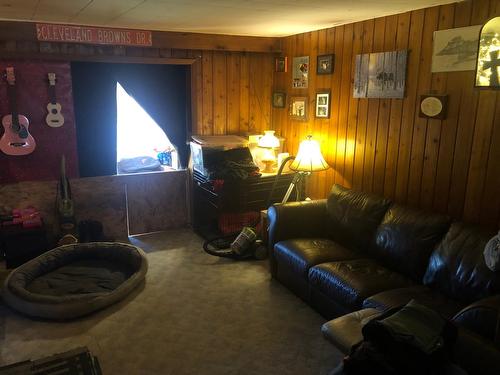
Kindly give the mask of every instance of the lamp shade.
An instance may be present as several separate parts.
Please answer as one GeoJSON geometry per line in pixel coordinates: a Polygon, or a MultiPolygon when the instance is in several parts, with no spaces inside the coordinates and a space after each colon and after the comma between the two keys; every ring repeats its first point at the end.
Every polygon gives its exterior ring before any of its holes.
{"type": "Polygon", "coordinates": [[[310,172],[326,170],[329,166],[323,157],[321,153],[319,143],[311,138],[313,137],[309,135],[306,140],[305,140],[300,143],[298,153],[294,160],[290,166],[290,169],[297,171],[310,172]]]}
{"type": "Polygon", "coordinates": [[[274,135],[275,131],[271,130],[265,130],[264,132],[264,136],[263,136],[259,139],[258,144],[259,147],[268,148],[277,148],[280,146],[280,142],[278,138],[274,135]]]}

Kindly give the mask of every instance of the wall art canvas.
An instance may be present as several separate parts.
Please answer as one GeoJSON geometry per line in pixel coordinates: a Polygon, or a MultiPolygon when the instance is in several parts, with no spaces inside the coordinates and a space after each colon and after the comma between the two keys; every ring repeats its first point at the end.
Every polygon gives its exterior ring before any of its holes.
{"type": "Polygon", "coordinates": [[[356,67],[353,97],[356,98],[403,98],[405,90],[406,69],[407,59],[407,50],[396,51],[358,55],[356,57],[356,67]]]}
{"type": "Polygon", "coordinates": [[[478,47],[479,35],[481,25],[436,31],[433,34],[434,41],[431,72],[437,72],[462,71],[471,70],[475,70],[478,47]]]}
{"type": "Polygon", "coordinates": [[[294,88],[307,88],[308,86],[309,63],[309,56],[304,56],[300,57],[293,57],[292,86],[294,88]]]}

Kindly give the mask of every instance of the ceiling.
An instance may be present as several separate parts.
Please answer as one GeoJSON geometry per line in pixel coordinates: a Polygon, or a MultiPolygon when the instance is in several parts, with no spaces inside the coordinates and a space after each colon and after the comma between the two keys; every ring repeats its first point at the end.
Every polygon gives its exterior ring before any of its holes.
{"type": "Polygon", "coordinates": [[[285,36],[373,18],[441,4],[456,2],[458,0],[0,0],[0,19],[39,21],[156,30],[193,32],[238,35],[267,36],[285,36]]]}

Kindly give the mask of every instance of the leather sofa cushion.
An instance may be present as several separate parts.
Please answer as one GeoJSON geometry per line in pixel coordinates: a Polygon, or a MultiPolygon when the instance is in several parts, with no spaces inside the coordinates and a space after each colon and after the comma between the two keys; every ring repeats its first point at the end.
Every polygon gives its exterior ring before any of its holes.
{"type": "Polygon", "coordinates": [[[476,302],[464,308],[453,317],[453,321],[482,336],[491,340],[496,344],[500,344],[500,295],[496,295],[476,302]]]}
{"type": "Polygon", "coordinates": [[[450,225],[451,221],[449,217],[435,214],[427,213],[423,211],[408,208],[398,205],[394,205],[389,208],[376,232],[376,244],[374,248],[375,255],[382,263],[395,270],[411,278],[416,281],[421,282],[427,266],[430,255],[438,243],[445,235],[450,225]]]}
{"type": "Polygon", "coordinates": [[[353,345],[357,344],[363,340],[362,330],[363,326],[371,320],[379,316],[383,313],[377,309],[367,308],[344,315],[324,323],[321,328],[323,336],[345,354],[349,354],[353,345]]]}
{"type": "Polygon", "coordinates": [[[346,261],[323,263],[313,267],[309,270],[309,280],[311,287],[316,289],[346,308],[351,310],[355,310],[361,308],[363,302],[367,297],[386,290],[410,286],[412,282],[402,275],[392,271],[382,266],[374,260],[366,258],[346,261]]]}
{"type": "Polygon", "coordinates": [[[394,289],[381,292],[367,298],[363,303],[363,308],[374,308],[380,310],[388,310],[394,308],[400,307],[405,305],[413,299],[420,304],[428,307],[438,312],[445,317],[450,319],[464,306],[453,300],[448,299],[445,296],[422,285],[418,285],[410,287],[394,289]]]}
{"type": "Polygon", "coordinates": [[[424,284],[439,290],[449,297],[467,304],[495,294],[500,294],[500,272],[493,272],[485,264],[483,253],[485,245],[495,232],[488,232],[473,226],[467,226],[461,223],[454,223],[443,240],[432,254],[424,278],[424,284]]]}
{"type": "Polygon", "coordinates": [[[309,268],[321,263],[335,261],[355,259],[360,258],[359,254],[340,245],[328,239],[318,238],[312,239],[296,239],[283,241],[279,242],[275,245],[274,252],[275,259],[277,260],[278,264],[285,265],[290,269],[307,279],[309,268]]]}
{"type": "Polygon", "coordinates": [[[348,189],[336,184],[332,188],[327,201],[327,210],[328,214],[327,233],[332,239],[346,247],[361,251],[365,251],[372,243],[377,226],[379,225],[391,202],[384,198],[369,194],[348,189]]]}

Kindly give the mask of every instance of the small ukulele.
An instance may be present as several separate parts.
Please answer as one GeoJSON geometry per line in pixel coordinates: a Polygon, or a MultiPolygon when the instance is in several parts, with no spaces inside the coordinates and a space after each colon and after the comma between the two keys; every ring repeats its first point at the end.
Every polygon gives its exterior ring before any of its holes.
{"type": "Polygon", "coordinates": [[[50,101],[48,105],[47,104],[47,109],[48,113],[46,117],[46,122],[48,126],[53,127],[61,127],[64,123],[64,118],[61,112],[61,108],[62,110],[61,104],[57,103],[55,89],[56,77],[55,73],[48,73],[49,89],[49,93],[50,101]]]}
{"type": "Polygon", "coordinates": [[[0,150],[6,154],[14,156],[26,155],[32,153],[36,146],[36,142],[28,130],[29,122],[27,118],[23,115],[18,114],[17,110],[14,68],[12,67],[6,67],[6,78],[8,85],[9,102],[11,114],[3,116],[2,120],[2,124],[4,128],[4,133],[0,139],[0,150]]]}

